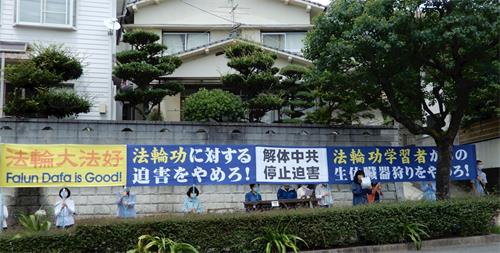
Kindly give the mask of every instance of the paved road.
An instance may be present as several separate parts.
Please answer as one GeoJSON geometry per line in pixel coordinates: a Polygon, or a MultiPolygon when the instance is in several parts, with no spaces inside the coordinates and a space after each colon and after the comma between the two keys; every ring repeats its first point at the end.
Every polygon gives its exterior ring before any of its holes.
{"type": "Polygon", "coordinates": [[[416,252],[423,253],[500,253],[500,242],[497,242],[499,243],[484,245],[463,246],[451,247],[442,247],[435,249],[430,250],[412,251],[390,252],[393,253],[404,253],[413,252],[418,253],[416,252]]]}

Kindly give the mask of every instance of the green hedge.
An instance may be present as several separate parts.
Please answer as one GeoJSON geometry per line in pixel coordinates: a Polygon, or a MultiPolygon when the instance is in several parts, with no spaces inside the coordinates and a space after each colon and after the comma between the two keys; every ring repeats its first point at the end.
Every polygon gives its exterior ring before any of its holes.
{"type": "Polygon", "coordinates": [[[500,208],[500,200],[496,198],[482,198],[480,199],[466,199],[437,202],[411,202],[340,208],[269,212],[265,213],[185,216],[171,216],[153,217],[131,220],[102,219],[82,221],[76,228],[68,232],[57,232],[44,235],[33,235],[18,239],[12,239],[6,235],[0,237],[0,252],[124,252],[134,246],[138,236],[144,234],[163,235],[177,241],[187,242],[196,246],[202,252],[252,252],[255,247],[249,243],[263,232],[263,226],[287,226],[289,232],[305,239],[311,249],[335,248],[341,246],[392,243],[402,242],[401,233],[404,224],[419,223],[426,225],[432,238],[479,235],[489,233],[493,225],[493,219],[500,208]]]}

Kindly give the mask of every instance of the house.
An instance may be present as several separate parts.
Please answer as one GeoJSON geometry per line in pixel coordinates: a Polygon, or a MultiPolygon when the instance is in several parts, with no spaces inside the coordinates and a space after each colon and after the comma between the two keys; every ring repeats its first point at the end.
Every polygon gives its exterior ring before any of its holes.
{"type": "MultiPolygon", "coordinates": [[[[0,58],[2,69],[2,75],[5,66],[27,58],[27,52],[32,45],[37,44],[43,45],[54,44],[62,45],[83,59],[84,71],[83,75],[77,80],[70,81],[68,86],[73,88],[80,94],[90,97],[92,104],[90,113],[78,115],[80,119],[104,120],[115,120],[114,86],[112,81],[113,52],[115,52],[115,33],[105,26],[104,21],[116,17],[116,0],[0,0],[0,58]]],[[[4,117],[3,108],[9,87],[1,76],[0,81],[0,116],[4,117]]]]}
{"type": "MultiPolygon", "coordinates": [[[[325,10],[325,6],[311,1],[301,0],[150,0],[134,1],[128,2],[124,27],[126,31],[141,29],[153,32],[160,36],[161,42],[169,48],[167,53],[176,55],[182,59],[183,64],[171,75],[164,78],[185,84],[186,90],[176,96],[165,97],[160,109],[165,121],[181,121],[181,109],[184,98],[195,92],[201,87],[212,88],[222,88],[220,77],[231,71],[227,64],[228,60],[222,52],[227,45],[239,41],[248,41],[259,44],[264,50],[278,54],[275,67],[283,67],[292,63],[308,66],[313,64],[302,56],[301,50],[304,46],[304,39],[306,34],[313,26],[313,19],[325,10]]],[[[122,119],[130,119],[130,115],[124,113],[122,119]]],[[[271,114],[269,121],[274,121],[271,114]]]]}

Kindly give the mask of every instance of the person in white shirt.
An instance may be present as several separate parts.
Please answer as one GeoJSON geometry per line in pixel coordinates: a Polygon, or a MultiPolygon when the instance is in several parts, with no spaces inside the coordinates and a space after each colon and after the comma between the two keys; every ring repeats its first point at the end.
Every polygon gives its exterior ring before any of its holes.
{"type": "Polygon", "coordinates": [[[71,193],[68,188],[63,188],[59,191],[60,201],[56,202],[54,211],[56,219],[56,227],[64,229],[73,226],[75,222],[74,217],[75,213],[75,205],[74,200],[70,199],[71,193]]]}
{"type": "Polygon", "coordinates": [[[308,195],[311,191],[308,187],[308,185],[304,184],[300,186],[297,191],[297,199],[305,199],[310,198],[310,195],[308,195]]]}
{"type": "Polygon", "coordinates": [[[325,207],[327,208],[332,206],[333,204],[333,199],[329,185],[325,183],[324,183],[316,186],[315,193],[316,198],[320,207],[325,207]]]}
{"type": "Polygon", "coordinates": [[[8,214],[8,210],[3,200],[3,196],[0,192],[0,232],[3,230],[7,229],[7,222],[8,214]]]}

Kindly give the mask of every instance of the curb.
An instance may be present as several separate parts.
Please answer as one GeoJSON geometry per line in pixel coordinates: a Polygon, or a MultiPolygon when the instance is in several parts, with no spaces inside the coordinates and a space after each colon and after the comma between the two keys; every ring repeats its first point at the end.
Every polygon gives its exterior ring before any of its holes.
{"type": "MultiPolygon", "coordinates": [[[[463,237],[453,238],[430,240],[424,240],[422,243],[422,250],[427,250],[434,249],[442,247],[450,246],[471,245],[486,245],[500,242],[500,234],[492,234],[488,235],[481,236],[463,237]]],[[[382,252],[399,251],[416,250],[412,243],[400,243],[398,244],[376,245],[355,247],[334,249],[321,250],[309,251],[302,251],[305,253],[373,253],[382,252]]]]}

